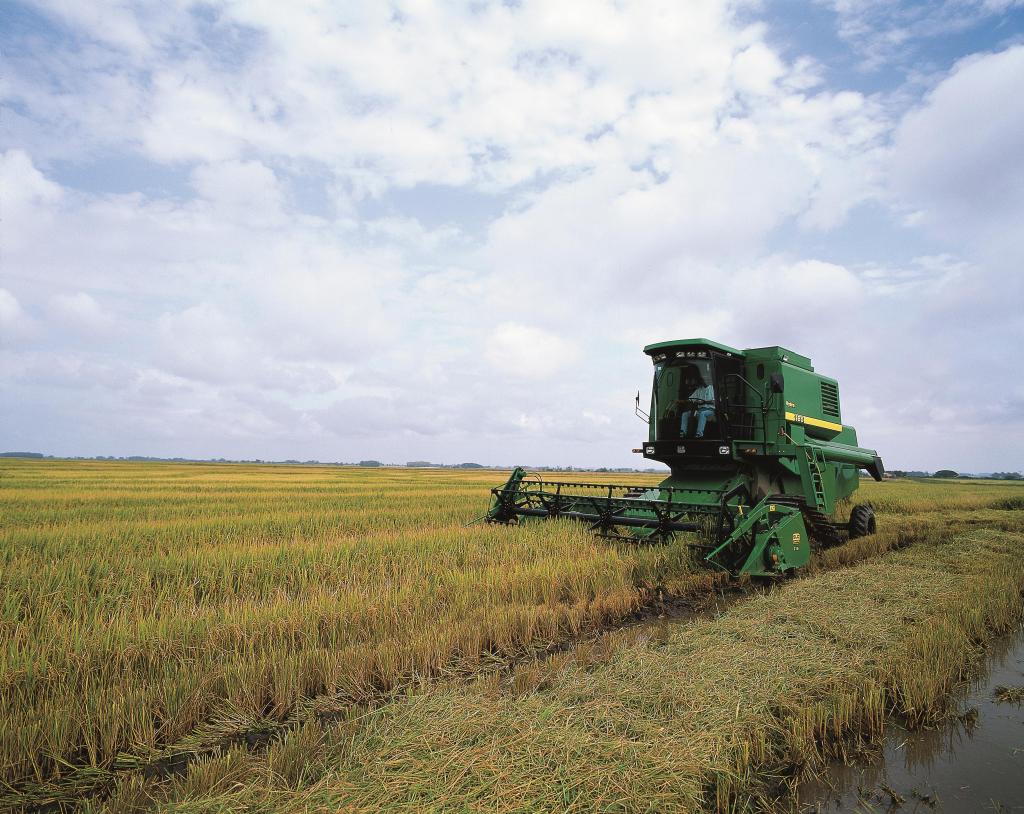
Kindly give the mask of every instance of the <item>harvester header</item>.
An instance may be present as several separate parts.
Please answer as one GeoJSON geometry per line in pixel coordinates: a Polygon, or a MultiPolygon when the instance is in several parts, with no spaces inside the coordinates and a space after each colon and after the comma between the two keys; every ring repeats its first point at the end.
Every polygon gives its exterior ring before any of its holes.
{"type": "Polygon", "coordinates": [[[706,564],[738,574],[772,576],[806,564],[812,546],[827,546],[875,531],[874,511],[866,504],[855,506],[842,521],[837,511],[859,486],[859,469],[881,481],[885,468],[875,451],[858,446],[856,430],[842,422],[838,381],[814,371],[810,358],[777,346],[740,350],[705,339],[685,339],[650,344],[643,350],[652,360],[654,372],[649,409],[642,409],[638,393],[635,411],[648,425],[648,437],[635,452],[668,465],[671,475],[656,488],[539,481],[518,468],[504,486],[494,488],[489,522],[514,523],[526,518],[565,517],[586,522],[602,536],[650,542],[670,542],[678,533],[701,532],[690,544],[701,551],[706,564]]]}

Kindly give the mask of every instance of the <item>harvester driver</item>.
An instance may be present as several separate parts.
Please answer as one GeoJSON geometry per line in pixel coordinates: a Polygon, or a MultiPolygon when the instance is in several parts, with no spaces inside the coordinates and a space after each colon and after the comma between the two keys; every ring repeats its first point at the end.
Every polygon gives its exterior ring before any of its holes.
{"type": "Polygon", "coordinates": [[[703,438],[708,419],[714,415],[714,392],[712,384],[706,384],[699,372],[691,381],[695,386],[688,399],[680,400],[680,404],[690,408],[681,414],[680,438],[688,437],[688,429],[691,417],[696,419],[695,438],[703,438]]]}

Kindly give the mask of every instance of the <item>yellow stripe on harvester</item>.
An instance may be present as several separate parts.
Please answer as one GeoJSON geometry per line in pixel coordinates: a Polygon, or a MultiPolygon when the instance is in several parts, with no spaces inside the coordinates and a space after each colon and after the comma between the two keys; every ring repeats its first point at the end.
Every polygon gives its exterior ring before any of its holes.
{"type": "Polygon", "coordinates": [[[841,424],[805,416],[786,411],[785,416],[786,420],[790,421],[840,432],[843,430],[843,425],[841,424]]]}

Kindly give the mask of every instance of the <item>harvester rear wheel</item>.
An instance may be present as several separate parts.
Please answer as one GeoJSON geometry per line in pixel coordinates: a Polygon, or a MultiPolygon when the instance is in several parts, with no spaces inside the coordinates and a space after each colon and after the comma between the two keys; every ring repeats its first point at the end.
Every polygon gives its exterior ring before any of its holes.
{"type": "Polygon", "coordinates": [[[873,509],[869,504],[858,504],[852,508],[849,520],[849,539],[855,539],[861,537],[870,535],[876,533],[876,521],[873,509]]]}

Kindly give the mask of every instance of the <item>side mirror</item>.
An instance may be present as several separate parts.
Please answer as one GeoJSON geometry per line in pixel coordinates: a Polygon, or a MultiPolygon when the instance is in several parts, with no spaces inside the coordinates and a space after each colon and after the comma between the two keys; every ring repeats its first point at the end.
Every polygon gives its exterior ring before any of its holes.
{"type": "Polygon", "coordinates": [[[772,373],[769,381],[771,393],[784,393],[784,379],[782,373],[772,373]]]}
{"type": "Polygon", "coordinates": [[[643,421],[648,424],[650,424],[650,415],[644,411],[640,409],[640,393],[638,390],[635,403],[635,414],[643,421]]]}

